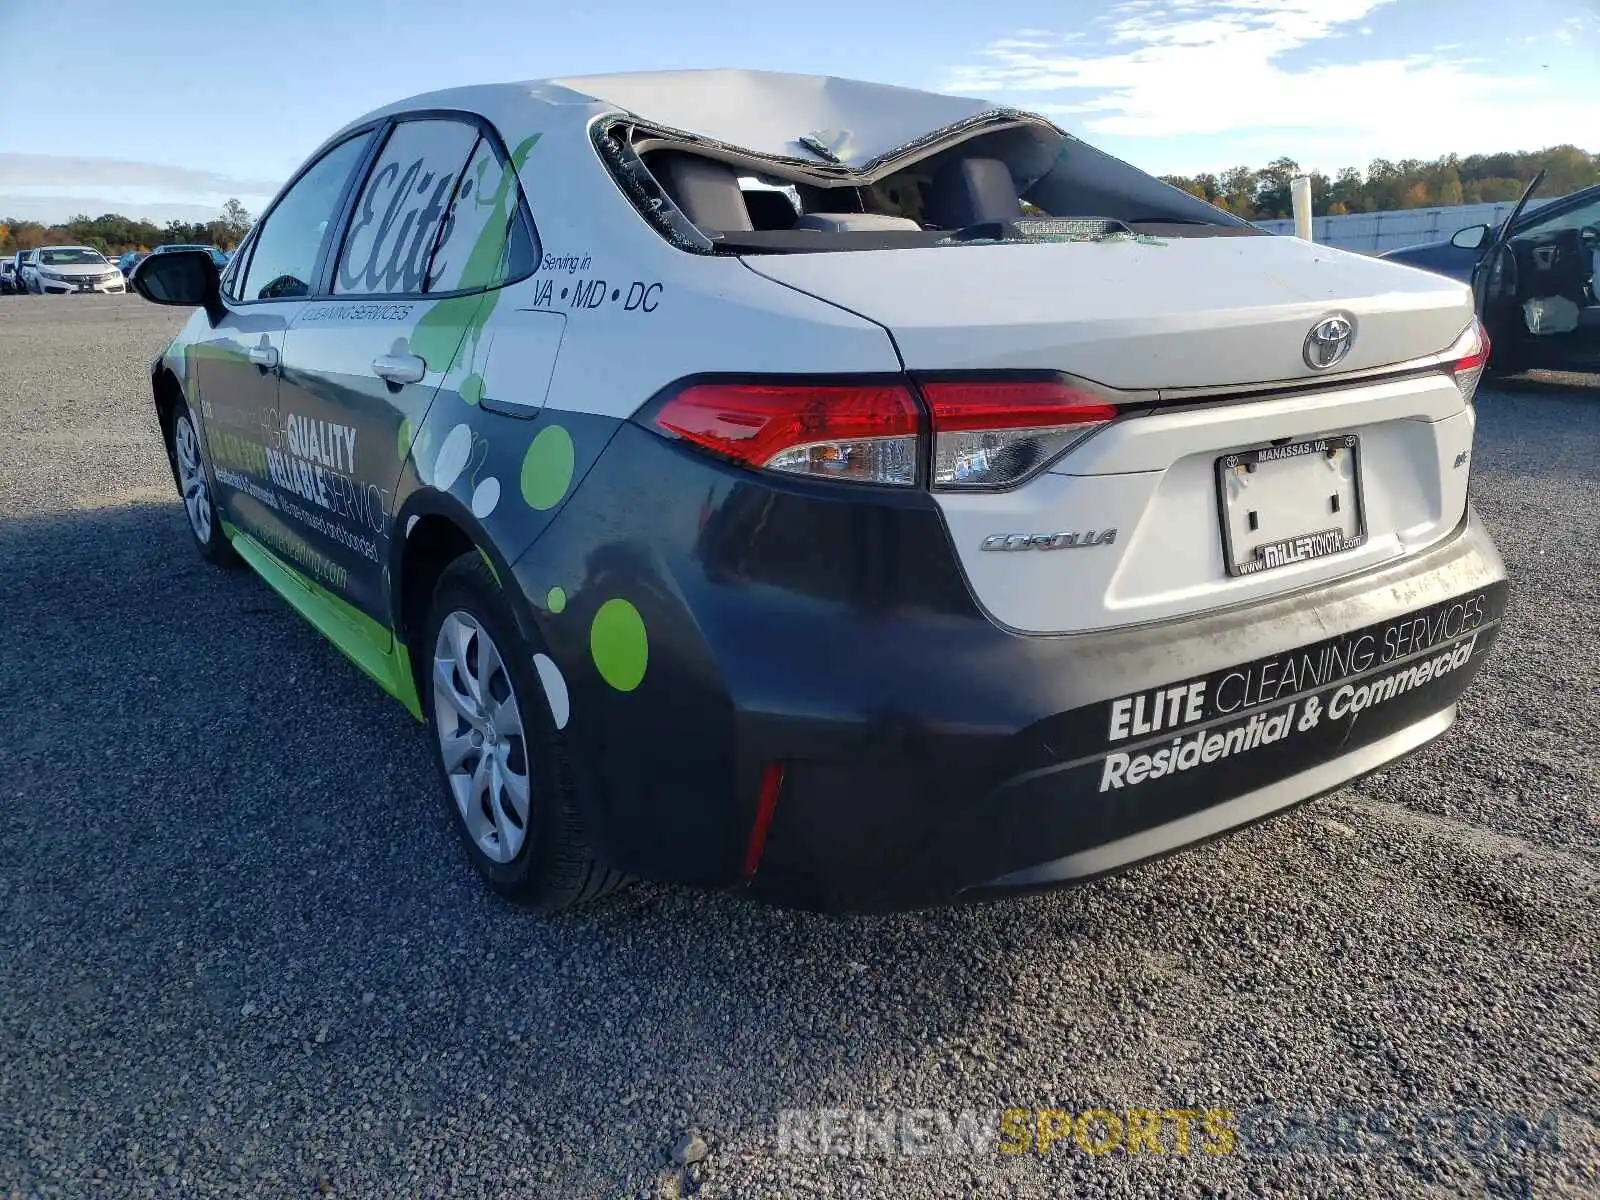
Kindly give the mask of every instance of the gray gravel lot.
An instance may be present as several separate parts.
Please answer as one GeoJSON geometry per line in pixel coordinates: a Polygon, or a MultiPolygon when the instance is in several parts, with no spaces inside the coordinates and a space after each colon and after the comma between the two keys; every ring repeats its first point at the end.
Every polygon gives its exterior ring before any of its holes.
{"type": "Polygon", "coordinates": [[[1224,841],[1074,892],[887,919],[831,919],[769,910],[731,899],[641,885],[581,914],[546,920],[504,907],[477,884],[444,818],[420,729],[249,573],[211,570],[193,554],[155,431],[144,366],[182,318],[130,298],[0,299],[0,407],[8,433],[0,475],[0,803],[0,1196],[514,1196],[893,1197],[1234,1196],[1594,1196],[1600,1193],[1600,498],[1600,380],[1532,378],[1481,392],[1475,489],[1514,577],[1509,625],[1454,734],[1388,774],[1224,841]],[[1090,1155],[1066,1141],[1049,1154],[834,1158],[776,1154],[778,1110],[816,1107],[981,1110],[1005,1107],[1234,1109],[1243,1134],[1236,1154],[1090,1155]],[[1325,1145],[1280,1154],[1252,1113],[1303,1114],[1323,1128],[1341,1111],[1425,1139],[1360,1155],[1325,1145]],[[1482,1133],[1489,1114],[1539,1119],[1555,1108],[1560,1142],[1532,1148],[1482,1133]],[[1427,1114],[1481,1109],[1473,1152],[1452,1145],[1427,1114]],[[710,1156],[688,1173],[667,1170],[672,1143],[690,1126],[703,1131],[710,1156]]]}

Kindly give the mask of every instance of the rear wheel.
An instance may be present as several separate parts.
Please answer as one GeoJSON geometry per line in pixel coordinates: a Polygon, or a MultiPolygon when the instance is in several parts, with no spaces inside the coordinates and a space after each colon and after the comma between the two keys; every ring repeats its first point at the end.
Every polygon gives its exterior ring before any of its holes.
{"type": "Polygon", "coordinates": [[[221,521],[211,489],[202,446],[187,405],[180,400],[172,420],[171,449],[177,482],[193,538],[200,555],[217,566],[233,566],[238,560],[221,526],[221,521]]]}
{"type": "Polygon", "coordinates": [[[495,892],[549,912],[598,897],[615,888],[625,877],[601,864],[587,848],[564,743],[534,664],[534,650],[520,632],[492,574],[475,551],[456,560],[440,577],[418,650],[427,655],[422,674],[424,709],[433,735],[436,764],[453,819],[475,867],[495,892]]]}

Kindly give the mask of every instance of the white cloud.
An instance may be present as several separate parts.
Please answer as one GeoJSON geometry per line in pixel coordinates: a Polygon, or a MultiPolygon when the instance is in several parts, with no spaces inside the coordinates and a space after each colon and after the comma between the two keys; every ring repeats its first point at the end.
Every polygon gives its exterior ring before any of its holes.
{"type": "Polygon", "coordinates": [[[221,211],[221,203],[203,204],[164,200],[150,201],[122,196],[109,197],[103,194],[28,194],[0,191],[0,219],[12,218],[49,224],[61,223],[79,214],[95,216],[113,212],[134,219],[144,219],[162,225],[175,218],[189,223],[215,220],[221,211]]]}
{"type": "Polygon", "coordinates": [[[175,216],[188,220],[215,218],[228,198],[239,198],[248,208],[258,212],[279,189],[276,180],[232,176],[209,170],[146,162],[75,156],[0,152],[0,216],[51,222],[64,221],[79,213],[94,215],[110,212],[165,221],[175,216]]]}
{"type": "Polygon", "coordinates": [[[278,181],[234,177],[208,170],[145,162],[75,156],[28,154],[0,152],[0,188],[88,188],[96,190],[131,187],[164,189],[169,191],[248,195],[272,195],[277,191],[278,181]]]}
{"type": "MultiPolygon", "coordinates": [[[[1366,162],[1374,157],[1426,157],[1448,152],[1514,148],[1570,141],[1589,146],[1600,128],[1600,86],[1590,85],[1580,95],[1547,74],[1515,75],[1497,72],[1491,63],[1443,51],[1343,62],[1285,62],[1286,55],[1312,47],[1382,53],[1380,39],[1361,39],[1367,17],[1398,0],[1184,0],[1159,7],[1137,0],[1110,8],[1094,48],[1058,38],[1047,48],[1039,31],[990,44],[946,79],[947,91],[993,97],[1075,120],[1068,123],[1093,139],[1214,138],[1243,142],[1264,133],[1299,162],[1327,167],[1366,162]]],[[[1190,170],[1227,163],[1149,164],[1161,170],[1190,170]]]]}

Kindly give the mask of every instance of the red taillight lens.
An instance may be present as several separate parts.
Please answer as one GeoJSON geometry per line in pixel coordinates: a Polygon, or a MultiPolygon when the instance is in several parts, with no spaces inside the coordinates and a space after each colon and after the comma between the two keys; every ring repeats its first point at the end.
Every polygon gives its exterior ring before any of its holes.
{"type": "Polygon", "coordinates": [[[915,484],[920,409],[908,388],[901,384],[783,384],[709,383],[689,386],[670,398],[653,418],[660,429],[746,466],[807,476],[905,486],[915,484]]]}
{"type": "Polygon", "coordinates": [[[1058,380],[1025,381],[1005,380],[946,381],[923,382],[922,390],[931,411],[934,435],[932,482],[936,488],[996,487],[1013,485],[1042,468],[1097,427],[1117,417],[1117,408],[1092,392],[1058,380]]]}
{"type": "Polygon", "coordinates": [[[1476,318],[1447,353],[1448,363],[1447,368],[1460,389],[1465,400],[1470,404],[1489,360],[1491,348],[1490,339],[1481,322],[1476,318]]]}

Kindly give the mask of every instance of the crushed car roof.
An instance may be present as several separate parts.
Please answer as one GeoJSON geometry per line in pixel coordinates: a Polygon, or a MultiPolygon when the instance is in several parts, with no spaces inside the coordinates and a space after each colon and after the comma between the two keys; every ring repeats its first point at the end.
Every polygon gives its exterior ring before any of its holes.
{"type": "Polygon", "coordinates": [[[1045,117],[978,99],[827,76],[728,69],[592,75],[461,87],[409,97],[378,109],[349,124],[323,144],[325,149],[364,124],[392,115],[432,109],[481,113],[509,136],[535,131],[573,134],[609,112],[636,124],[642,133],[681,138],[702,152],[777,178],[871,180],[900,168],[909,158],[925,157],[980,131],[1021,130],[1005,158],[1024,191],[1041,178],[1058,175],[1060,188],[1073,188],[1077,207],[1115,200],[1108,212],[1136,208],[1143,220],[1173,220],[1191,224],[1242,226],[1247,223],[1148,175],[1063,131],[1045,117]]]}
{"type": "Polygon", "coordinates": [[[996,108],[986,101],[834,77],[725,69],[573,77],[549,81],[655,123],[763,154],[795,157],[804,145],[844,165],[858,166],[921,137],[996,108]]]}
{"type": "Polygon", "coordinates": [[[987,101],[834,77],[732,69],[704,69],[675,71],[592,75],[452,89],[412,97],[367,114],[352,126],[377,117],[421,107],[458,107],[501,111],[519,104],[577,107],[586,121],[596,110],[615,109],[646,122],[766,156],[814,159],[857,168],[927,135],[989,112],[1006,111],[987,101]]]}

